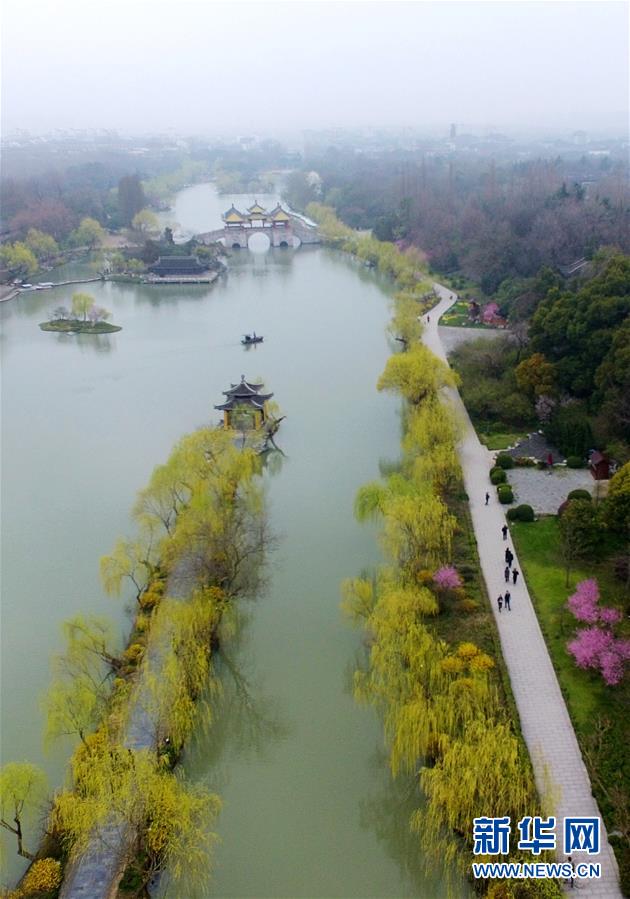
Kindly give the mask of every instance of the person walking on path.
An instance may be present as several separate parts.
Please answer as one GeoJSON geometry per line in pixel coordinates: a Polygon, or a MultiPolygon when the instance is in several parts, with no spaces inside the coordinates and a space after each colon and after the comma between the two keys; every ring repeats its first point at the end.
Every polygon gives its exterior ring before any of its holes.
{"type": "Polygon", "coordinates": [[[487,506],[489,504],[490,494],[487,492],[486,491],[485,498],[485,505],[487,506]]]}
{"type": "Polygon", "coordinates": [[[513,584],[516,585],[518,577],[519,577],[519,572],[515,567],[512,572],[513,584]]]}
{"type": "Polygon", "coordinates": [[[505,583],[509,583],[510,577],[510,569],[508,565],[507,564],[504,570],[505,583]]]}
{"type": "Polygon", "coordinates": [[[507,540],[508,530],[508,528],[506,524],[504,524],[501,530],[503,536],[503,540],[507,540]]]}
{"type": "Polygon", "coordinates": [[[511,611],[511,604],[510,606],[511,599],[511,595],[509,590],[505,592],[504,597],[504,601],[506,610],[511,611]]]}
{"type": "Polygon", "coordinates": [[[505,562],[510,568],[514,557],[509,547],[507,547],[505,551],[505,562]]]}
{"type": "Polygon", "coordinates": [[[503,604],[503,596],[499,595],[497,599],[497,602],[499,613],[501,613],[503,604]]]}

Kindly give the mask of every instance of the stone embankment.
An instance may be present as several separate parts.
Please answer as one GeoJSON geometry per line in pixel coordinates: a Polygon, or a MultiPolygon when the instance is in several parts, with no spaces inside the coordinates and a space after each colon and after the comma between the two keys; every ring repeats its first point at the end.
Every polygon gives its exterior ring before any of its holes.
{"type": "Polygon", "coordinates": [[[90,283],[105,280],[101,275],[97,277],[71,280],[53,283],[51,288],[31,288],[23,289],[19,287],[12,288],[6,285],[0,289],[0,302],[5,302],[24,294],[38,293],[44,290],[52,289],[57,287],[78,284],[90,283]]]}

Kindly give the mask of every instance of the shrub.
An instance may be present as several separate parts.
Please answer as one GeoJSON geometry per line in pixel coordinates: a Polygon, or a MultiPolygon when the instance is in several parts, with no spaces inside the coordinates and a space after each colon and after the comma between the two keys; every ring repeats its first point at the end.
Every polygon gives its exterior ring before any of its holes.
{"type": "Polygon", "coordinates": [[[61,882],[61,862],[52,858],[46,858],[35,861],[26,874],[22,882],[22,888],[24,895],[28,895],[40,893],[48,893],[57,889],[61,882]]]}
{"type": "Polygon", "coordinates": [[[496,486],[504,484],[507,480],[507,476],[505,472],[502,468],[493,468],[490,473],[490,480],[492,484],[496,486]]]}
{"type": "Polygon", "coordinates": [[[509,484],[500,484],[497,489],[498,493],[498,497],[501,504],[511,504],[514,500],[512,488],[509,484]]]}
{"type": "Polygon", "coordinates": [[[162,595],[153,588],[151,588],[142,593],[139,599],[139,604],[141,609],[146,612],[151,612],[159,603],[162,595]]]}
{"type": "Polygon", "coordinates": [[[511,456],[506,453],[500,453],[496,459],[496,465],[502,469],[506,470],[514,467],[514,460],[511,456]]]}
{"type": "Polygon", "coordinates": [[[470,598],[465,598],[456,603],[455,609],[459,612],[465,614],[471,614],[477,611],[479,607],[478,602],[470,598]]]}
{"type": "Polygon", "coordinates": [[[507,511],[507,516],[509,520],[516,520],[524,522],[534,522],[534,509],[529,504],[522,504],[512,508],[507,511]]]}
{"type": "Polygon", "coordinates": [[[568,495],[567,500],[574,500],[583,499],[588,501],[592,501],[592,497],[589,491],[583,488],[579,488],[571,491],[568,495]]]}
{"type": "Polygon", "coordinates": [[[578,469],[584,467],[584,461],[582,457],[575,455],[569,455],[566,460],[567,467],[574,469],[578,469]]]}
{"type": "Polygon", "coordinates": [[[149,626],[149,617],[145,614],[141,613],[136,616],[135,626],[136,630],[140,633],[146,632],[149,626]]]}
{"type": "Polygon", "coordinates": [[[141,644],[137,643],[133,643],[123,652],[122,657],[124,661],[127,665],[135,666],[142,657],[145,651],[145,647],[141,644]]]}
{"type": "Polygon", "coordinates": [[[458,570],[464,581],[469,581],[475,579],[477,574],[477,570],[475,566],[467,563],[461,563],[458,570]]]}

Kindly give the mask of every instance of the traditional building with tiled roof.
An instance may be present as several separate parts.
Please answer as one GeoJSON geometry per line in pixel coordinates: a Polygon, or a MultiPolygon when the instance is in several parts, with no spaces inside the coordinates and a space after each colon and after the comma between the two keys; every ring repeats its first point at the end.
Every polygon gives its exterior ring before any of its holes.
{"type": "Polygon", "coordinates": [[[224,413],[224,427],[228,428],[232,427],[241,430],[258,429],[267,419],[267,401],[272,397],[273,393],[263,394],[259,392],[264,385],[260,383],[252,383],[245,380],[246,376],[242,375],[240,384],[232,384],[230,389],[223,391],[226,398],[225,402],[214,407],[215,409],[224,413]]]}
{"type": "Polygon", "coordinates": [[[156,262],[149,266],[149,271],[159,276],[187,275],[192,276],[197,275],[203,272],[207,271],[207,267],[195,256],[191,255],[170,255],[166,256],[160,256],[156,262]]]}

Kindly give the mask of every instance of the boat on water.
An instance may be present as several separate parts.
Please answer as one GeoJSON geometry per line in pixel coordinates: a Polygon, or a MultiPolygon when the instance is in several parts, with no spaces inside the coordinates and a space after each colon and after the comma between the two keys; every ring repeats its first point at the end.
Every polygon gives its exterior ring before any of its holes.
{"type": "Polygon", "coordinates": [[[241,342],[244,346],[260,343],[262,343],[264,339],[263,336],[257,336],[254,331],[252,335],[248,334],[243,335],[241,342]]]}

